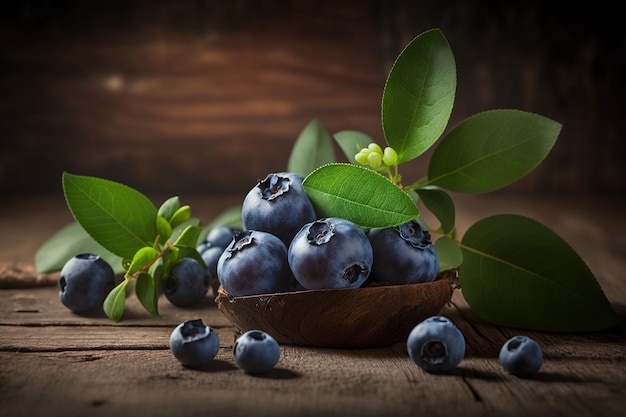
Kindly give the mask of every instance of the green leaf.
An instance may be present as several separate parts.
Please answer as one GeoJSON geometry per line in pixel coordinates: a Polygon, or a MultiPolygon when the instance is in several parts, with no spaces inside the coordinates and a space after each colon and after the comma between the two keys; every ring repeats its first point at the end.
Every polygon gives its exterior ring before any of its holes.
{"type": "Polygon", "coordinates": [[[302,130],[293,147],[288,161],[287,170],[301,175],[306,176],[316,168],[325,164],[335,162],[335,155],[330,134],[317,119],[314,119],[302,130]]]}
{"type": "Polygon", "coordinates": [[[456,87],[456,66],[453,54],[447,40],[440,30],[435,29],[423,33],[410,42],[397,58],[388,76],[382,98],[382,119],[384,134],[388,144],[398,152],[399,164],[415,158],[427,150],[440,137],[447,125],[454,103],[456,87]]]}
{"type": "Polygon", "coordinates": [[[442,236],[434,243],[439,259],[439,263],[440,271],[451,270],[459,267],[463,262],[463,253],[457,242],[453,239],[446,236],[442,236]]]}
{"type": "Polygon", "coordinates": [[[174,245],[180,247],[185,247],[196,248],[200,233],[202,228],[195,226],[190,225],[185,228],[176,239],[174,242],[174,245]]]}
{"type": "Polygon", "coordinates": [[[158,288],[155,284],[155,281],[151,275],[147,273],[142,273],[137,278],[135,286],[135,292],[141,304],[149,313],[155,317],[159,318],[158,305],[158,295],[159,293],[158,288]]]}
{"type": "Polygon", "coordinates": [[[561,129],[560,124],[542,116],[517,110],[492,110],[477,114],[463,121],[446,135],[439,144],[432,155],[428,171],[429,182],[452,191],[468,193],[480,193],[493,191],[513,183],[535,168],[549,153],[556,141],[561,129]]]}
{"type": "Polygon", "coordinates": [[[464,296],[478,316],[497,325],[535,330],[569,332],[602,330],[618,325],[619,320],[594,276],[582,259],[562,238],[545,226],[531,219],[522,216],[505,214],[485,218],[469,228],[462,239],[463,263],[459,270],[459,278],[464,296]]]}
{"type": "Polygon", "coordinates": [[[169,222],[174,214],[181,206],[180,200],[178,196],[175,196],[168,199],[159,207],[158,211],[158,215],[162,217],[169,222]]]}
{"type": "Polygon", "coordinates": [[[427,189],[421,189],[417,190],[418,196],[424,204],[437,218],[441,224],[441,231],[445,234],[450,233],[455,227],[455,207],[453,202],[449,195],[445,191],[434,188],[427,189]]]}
{"type": "Polygon", "coordinates": [[[125,278],[121,283],[116,286],[108,295],[105,300],[103,304],[104,312],[112,321],[117,322],[121,319],[124,311],[125,306],[126,294],[126,288],[128,284],[129,280],[125,278]]]}
{"type": "Polygon", "coordinates": [[[76,255],[83,253],[90,253],[98,255],[110,264],[116,274],[123,274],[125,270],[121,263],[122,259],[109,251],[96,242],[83,228],[78,222],[73,222],[58,230],[46,241],[40,246],[35,255],[35,265],[38,273],[50,273],[60,271],[64,265],[68,260],[76,255]]]}
{"type": "Polygon", "coordinates": [[[67,203],[74,217],[89,234],[100,244],[113,253],[123,258],[132,258],[137,251],[143,247],[152,245],[157,235],[156,226],[157,209],[147,197],[135,190],[122,184],[99,178],[81,176],[63,173],[63,187],[67,203]]]}
{"type": "Polygon", "coordinates": [[[163,217],[161,215],[157,215],[156,222],[156,227],[159,238],[159,243],[163,244],[171,237],[172,233],[172,227],[168,221],[163,217]]]}
{"type": "Polygon", "coordinates": [[[127,274],[129,276],[139,271],[143,267],[152,262],[159,254],[157,250],[152,247],[146,246],[137,251],[134,256],[128,269],[127,274]]]}
{"type": "Polygon", "coordinates": [[[190,206],[186,205],[179,208],[172,216],[169,222],[172,228],[174,228],[182,224],[191,218],[191,210],[190,206]]]}
{"type": "Polygon", "coordinates": [[[315,206],[318,217],[340,217],[351,221],[362,227],[394,227],[420,216],[417,207],[409,195],[380,174],[368,169],[349,164],[337,163],[320,167],[304,179],[303,186],[307,194],[315,206]]]}
{"type": "Polygon", "coordinates": [[[375,141],[367,134],[356,131],[348,130],[344,130],[334,134],[334,138],[342,150],[344,154],[350,163],[358,165],[357,161],[355,160],[355,156],[361,149],[366,148],[369,144],[375,141]]]}

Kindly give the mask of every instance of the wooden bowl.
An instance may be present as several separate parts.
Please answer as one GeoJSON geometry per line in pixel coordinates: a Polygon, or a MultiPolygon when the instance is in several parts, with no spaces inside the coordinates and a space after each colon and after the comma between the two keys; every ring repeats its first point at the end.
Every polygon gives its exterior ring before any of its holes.
{"type": "Polygon", "coordinates": [[[443,271],[434,282],[402,285],[378,285],[352,289],[333,289],[311,290],[238,297],[231,296],[223,287],[219,288],[216,300],[217,306],[241,332],[254,329],[262,330],[273,336],[279,343],[284,344],[324,347],[353,348],[379,347],[405,341],[413,327],[423,320],[438,313],[449,302],[458,283],[456,271],[443,271]]]}

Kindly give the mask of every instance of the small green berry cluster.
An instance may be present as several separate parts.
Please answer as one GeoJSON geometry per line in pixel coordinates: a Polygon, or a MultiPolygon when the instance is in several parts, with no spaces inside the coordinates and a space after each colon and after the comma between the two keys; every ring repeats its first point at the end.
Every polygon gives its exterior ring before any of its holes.
{"type": "Polygon", "coordinates": [[[402,177],[398,174],[398,156],[396,151],[391,147],[387,147],[383,150],[377,143],[370,143],[366,148],[362,148],[355,156],[355,160],[362,165],[368,166],[377,171],[385,173],[392,182],[399,185],[402,177]]]}

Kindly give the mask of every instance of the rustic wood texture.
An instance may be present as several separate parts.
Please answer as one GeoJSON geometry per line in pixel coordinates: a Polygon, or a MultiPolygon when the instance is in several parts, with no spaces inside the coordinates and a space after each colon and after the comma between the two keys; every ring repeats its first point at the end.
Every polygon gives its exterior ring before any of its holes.
{"type": "MultiPolygon", "coordinates": [[[[623,194],[626,184],[623,146],[622,99],[626,92],[624,72],[626,57],[624,27],[612,7],[588,1],[577,7],[556,7],[548,2],[505,3],[482,0],[456,0],[429,3],[382,0],[365,2],[354,0],[304,2],[208,1],[36,1],[6,2],[0,8],[0,81],[2,133],[0,140],[0,189],[4,192],[59,191],[62,170],[116,179],[146,192],[180,192],[215,193],[246,190],[267,173],[284,169],[295,138],[310,120],[317,118],[333,133],[346,129],[361,130],[382,144],[380,105],[385,78],[394,58],[413,37],[430,28],[441,28],[449,40],[457,61],[458,91],[450,127],[478,112],[495,108],[516,108],[544,115],[564,124],[558,143],[543,165],[512,187],[510,191],[623,194]]],[[[426,172],[427,156],[403,169],[405,178],[419,178],[426,172]]]]}
{"type": "MultiPolygon", "coordinates": [[[[409,361],[404,342],[374,349],[338,349],[283,345],[280,361],[274,370],[261,378],[247,375],[238,368],[231,355],[238,332],[208,296],[204,304],[192,309],[178,309],[161,300],[162,319],[155,319],[142,309],[134,295],[128,298],[128,311],[118,325],[103,317],[80,317],[69,312],[58,302],[56,286],[0,290],[0,416],[105,416],[116,415],[155,416],[187,415],[272,416],[410,416],[421,415],[589,417],[626,415],[626,286],[622,275],[626,267],[626,222],[622,214],[623,200],[551,199],[494,196],[455,196],[460,234],[473,222],[492,213],[510,212],[527,215],[548,224],[574,247],[593,270],[623,324],[618,330],[594,333],[566,334],[524,331],[493,326],[476,318],[459,289],[455,291],[450,304],[441,311],[461,329],[467,341],[466,357],[451,375],[426,374],[409,361]],[[181,320],[199,317],[216,329],[220,338],[220,350],[214,363],[195,371],[181,367],[168,350],[168,335],[181,320]],[[536,339],[544,350],[544,367],[534,379],[519,379],[503,372],[496,358],[503,341],[520,332],[536,339]]],[[[69,218],[62,197],[14,200],[6,211],[0,212],[0,227],[10,239],[0,239],[0,261],[19,259],[32,261],[36,248],[69,218]]],[[[208,198],[187,200],[207,222],[233,201],[208,198]]]]}

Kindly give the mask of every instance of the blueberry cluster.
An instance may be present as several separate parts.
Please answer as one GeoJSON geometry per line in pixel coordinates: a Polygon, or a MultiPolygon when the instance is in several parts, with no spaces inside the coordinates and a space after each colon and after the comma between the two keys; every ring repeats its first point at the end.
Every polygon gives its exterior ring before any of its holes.
{"type": "MultiPolygon", "coordinates": [[[[407,339],[407,349],[410,359],[422,369],[427,372],[434,373],[440,373],[449,372],[457,368],[465,355],[466,344],[462,332],[447,318],[443,316],[433,316],[423,321],[413,328],[407,339]]],[[[518,335],[507,340],[502,347],[499,356],[499,361],[504,370],[513,375],[520,377],[531,377],[539,371],[543,363],[541,347],[537,342],[526,336],[518,335]]]]}
{"type": "Polygon", "coordinates": [[[219,281],[229,293],[235,296],[242,296],[302,289],[343,288],[354,288],[363,286],[368,280],[399,284],[434,281],[439,271],[439,261],[428,232],[415,220],[394,228],[364,230],[349,220],[334,217],[318,218],[313,205],[302,187],[303,177],[294,172],[270,173],[247,193],[242,206],[242,218],[244,232],[237,233],[220,256],[217,265],[217,274],[219,281]]]}
{"type": "MultiPolygon", "coordinates": [[[[179,324],[171,333],[169,343],[171,353],[184,367],[197,368],[205,366],[213,361],[219,350],[219,338],[214,329],[207,325],[200,319],[192,319],[179,324]]],[[[281,352],[279,344],[272,336],[261,330],[250,330],[239,337],[236,341],[233,348],[233,356],[239,367],[249,374],[262,374],[271,371],[279,361],[281,352]]]]}

